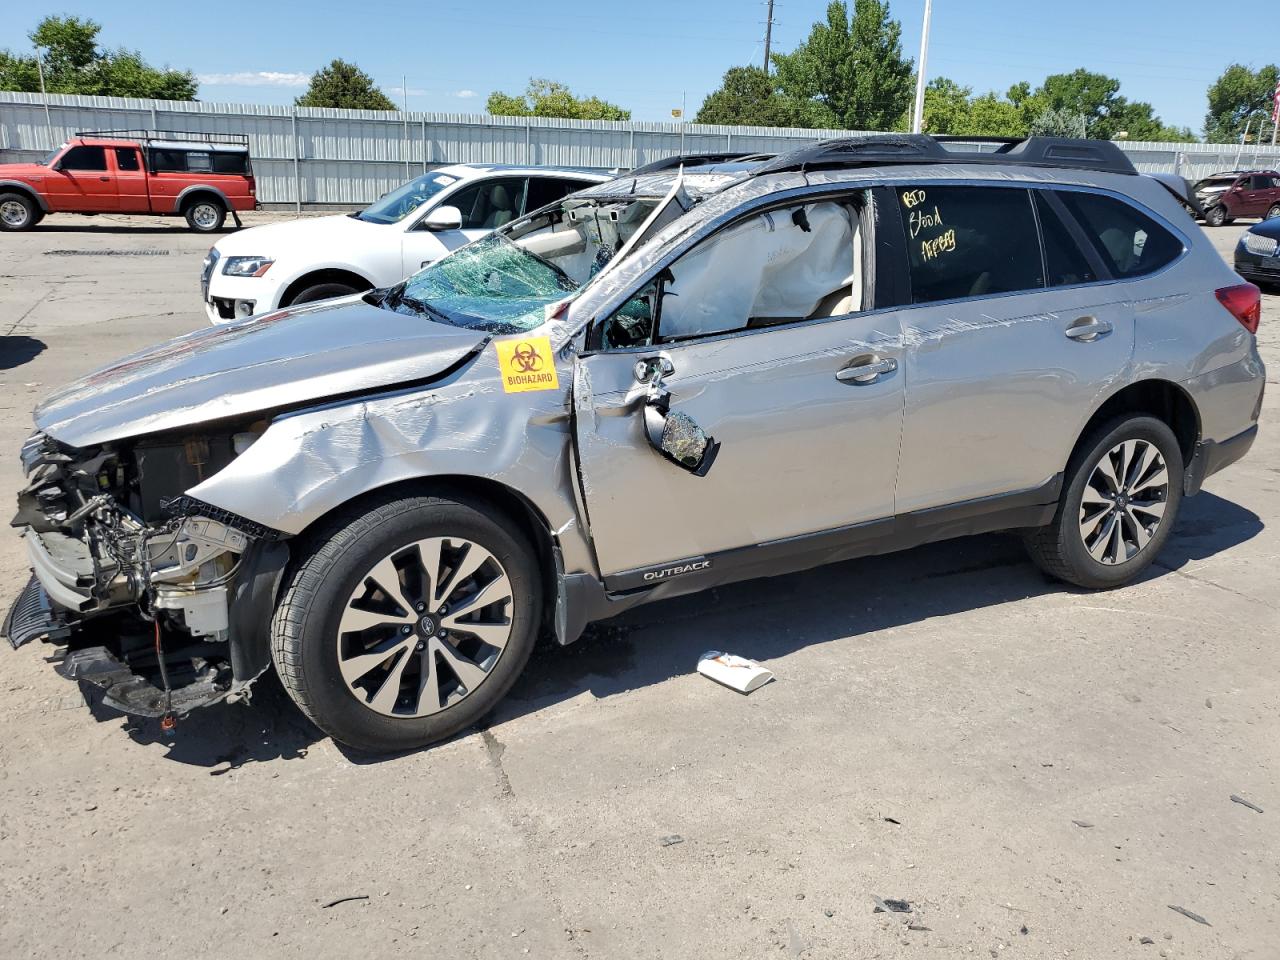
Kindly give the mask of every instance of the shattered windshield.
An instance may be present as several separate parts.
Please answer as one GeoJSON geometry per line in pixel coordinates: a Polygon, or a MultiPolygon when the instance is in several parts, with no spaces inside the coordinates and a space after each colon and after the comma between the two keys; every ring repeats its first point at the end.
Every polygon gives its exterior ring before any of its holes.
{"type": "Polygon", "coordinates": [[[358,219],[373,223],[388,224],[400,221],[446,188],[457,182],[459,178],[440,173],[431,173],[411,181],[384,196],[364,210],[354,215],[358,219]]]}
{"type": "Polygon", "coordinates": [[[561,301],[581,287],[561,269],[501,235],[491,234],[428,266],[388,293],[379,305],[399,312],[423,315],[448,324],[500,334],[528,332],[544,322],[546,306],[561,301]]]}

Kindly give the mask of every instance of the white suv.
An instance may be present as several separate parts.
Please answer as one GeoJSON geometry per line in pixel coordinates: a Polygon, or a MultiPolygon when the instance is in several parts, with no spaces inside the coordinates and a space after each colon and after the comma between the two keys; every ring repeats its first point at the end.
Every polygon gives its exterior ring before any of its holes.
{"type": "Polygon", "coordinates": [[[608,180],[608,176],[568,169],[490,165],[452,165],[436,169],[399,187],[359,213],[298,220],[256,227],[230,234],[217,242],[204,260],[201,278],[201,296],[211,323],[219,324],[286,306],[352,294],[376,287],[391,286],[449,252],[506,223],[582,188],[608,180]]]}

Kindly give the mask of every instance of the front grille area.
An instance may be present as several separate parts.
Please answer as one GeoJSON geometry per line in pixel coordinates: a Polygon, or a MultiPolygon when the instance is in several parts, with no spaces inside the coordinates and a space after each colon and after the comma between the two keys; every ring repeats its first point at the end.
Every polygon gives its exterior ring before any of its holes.
{"type": "Polygon", "coordinates": [[[1280,244],[1276,239],[1252,233],[1246,233],[1244,239],[1244,245],[1247,250],[1254,255],[1266,257],[1275,255],[1280,244]]]}

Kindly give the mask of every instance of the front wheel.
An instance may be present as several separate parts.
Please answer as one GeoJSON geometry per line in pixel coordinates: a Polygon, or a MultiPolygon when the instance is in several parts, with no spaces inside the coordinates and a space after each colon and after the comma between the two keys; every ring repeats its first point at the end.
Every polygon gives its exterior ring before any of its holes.
{"type": "Polygon", "coordinates": [[[1220,205],[1216,205],[1208,210],[1205,215],[1205,221],[1207,225],[1214,227],[1220,227],[1228,223],[1228,218],[1226,214],[1225,208],[1220,205]]]}
{"type": "Polygon", "coordinates": [[[355,748],[375,752],[410,749],[439,741],[477,722],[503,697],[522,670],[534,646],[540,621],[541,593],[533,551],[521,536],[475,505],[436,497],[403,497],[339,519],[317,536],[291,572],[272,622],[273,660],[287,690],[303,712],[327,734],[355,748]]]}
{"type": "Polygon", "coordinates": [[[30,198],[20,193],[2,193],[0,197],[0,230],[17,232],[32,228],[41,218],[41,213],[30,198]]]}
{"type": "Polygon", "coordinates": [[[301,290],[288,304],[281,304],[284,306],[301,305],[339,297],[349,296],[358,292],[356,288],[340,282],[320,282],[301,290]]]}
{"type": "Polygon", "coordinates": [[[188,204],[184,211],[185,219],[192,230],[203,233],[211,233],[220,230],[225,220],[226,210],[222,203],[216,199],[206,198],[199,198],[188,204]]]}
{"type": "Polygon", "coordinates": [[[1177,439],[1167,424],[1150,416],[1127,416],[1103,425],[1088,437],[1069,466],[1064,489],[1053,522],[1026,535],[1026,545],[1033,560],[1050,576],[1086,588],[1109,588],[1131,582],[1151,564],[1171,534],[1182,497],[1183,460],[1177,439]]]}

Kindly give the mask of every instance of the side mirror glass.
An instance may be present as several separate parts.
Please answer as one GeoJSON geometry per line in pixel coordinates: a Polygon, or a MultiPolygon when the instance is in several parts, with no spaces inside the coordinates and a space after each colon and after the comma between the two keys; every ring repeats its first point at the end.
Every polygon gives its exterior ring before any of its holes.
{"type": "Polygon", "coordinates": [[[716,459],[720,444],[711,437],[688,415],[680,411],[670,412],[670,395],[662,383],[663,376],[672,371],[670,363],[665,357],[655,361],[640,361],[636,366],[637,380],[650,383],[643,413],[645,434],[651,446],[670,462],[700,477],[706,475],[716,459]],[[641,365],[645,368],[642,377],[641,365]]]}
{"type": "Polygon", "coordinates": [[[437,232],[441,231],[460,229],[462,225],[462,217],[461,212],[457,207],[449,205],[443,205],[435,208],[426,215],[421,222],[421,228],[437,232]]]}

